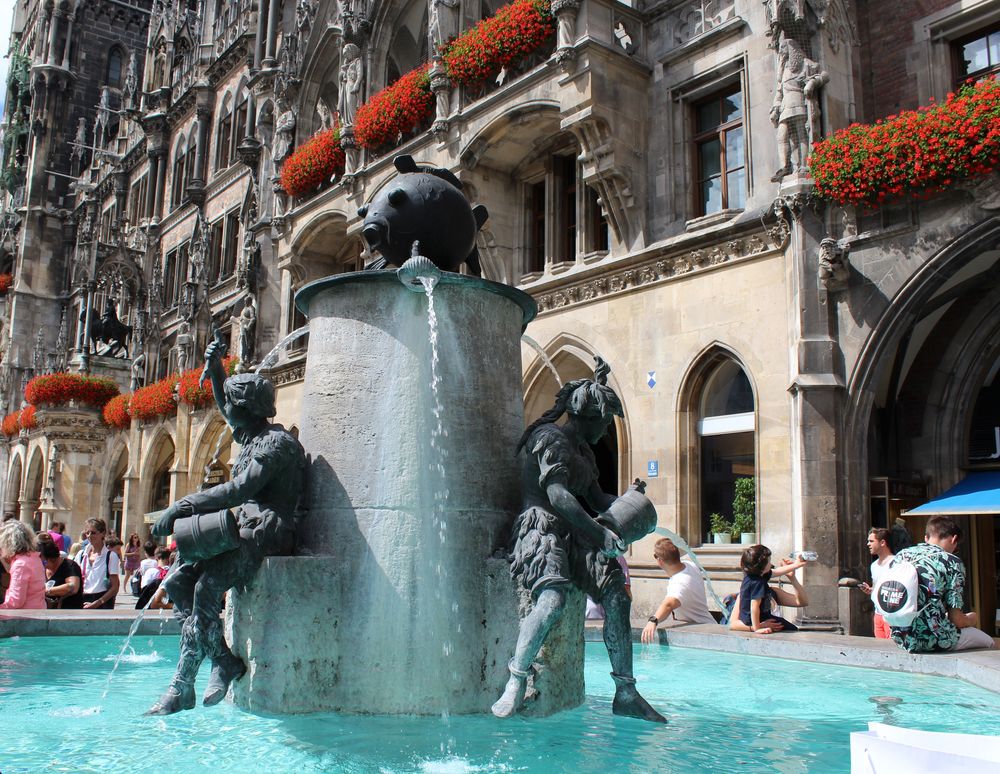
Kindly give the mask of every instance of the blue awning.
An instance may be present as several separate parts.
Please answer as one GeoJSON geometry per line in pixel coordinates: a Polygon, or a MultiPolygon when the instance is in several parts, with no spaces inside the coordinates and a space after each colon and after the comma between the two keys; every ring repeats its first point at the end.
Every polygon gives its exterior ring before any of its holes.
{"type": "Polygon", "coordinates": [[[905,515],[931,516],[944,515],[973,515],[1000,514],[1000,471],[970,473],[956,485],[929,502],[905,512],[905,515]]]}

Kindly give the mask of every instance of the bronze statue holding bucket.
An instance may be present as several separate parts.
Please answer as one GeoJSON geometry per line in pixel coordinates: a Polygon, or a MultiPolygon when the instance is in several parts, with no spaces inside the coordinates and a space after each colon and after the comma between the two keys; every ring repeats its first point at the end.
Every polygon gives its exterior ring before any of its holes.
{"type": "Polygon", "coordinates": [[[182,623],[180,656],[175,676],[168,689],[146,714],[164,715],[195,707],[194,681],[202,661],[207,657],[212,661],[212,673],[202,703],[211,706],[224,699],[230,683],[244,675],[246,667],[225,642],[220,615],[226,590],[249,583],[266,555],[287,555],[293,551],[299,501],[304,489],[306,458],[301,444],[280,425],[267,421],[275,415],[275,393],[271,381],[250,372],[226,378],[221,363],[226,347],[218,337],[207,347],[205,373],[211,380],[215,400],[241,448],[231,471],[231,481],[185,496],[167,508],[152,528],[153,535],[166,536],[174,532],[180,557],[163,583],[182,623]]]}

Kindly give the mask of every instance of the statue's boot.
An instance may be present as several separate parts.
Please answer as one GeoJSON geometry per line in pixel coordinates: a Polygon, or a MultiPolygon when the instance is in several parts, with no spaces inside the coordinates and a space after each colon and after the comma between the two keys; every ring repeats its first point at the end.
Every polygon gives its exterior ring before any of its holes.
{"type": "Polygon", "coordinates": [[[616,692],[613,702],[613,714],[627,716],[654,722],[667,723],[666,718],[656,711],[638,692],[635,686],[636,682],[635,678],[611,673],[616,685],[616,692]]]}
{"type": "Polygon", "coordinates": [[[209,680],[203,698],[203,706],[214,706],[225,698],[230,684],[234,681],[240,679],[248,669],[241,659],[230,652],[227,648],[219,657],[212,659],[212,668],[209,680]]]}
{"type": "Polygon", "coordinates": [[[196,703],[196,699],[193,682],[188,682],[175,678],[167,690],[153,706],[143,714],[148,715],[169,715],[184,710],[194,709],[196,703]]]}
{"type": "Polygon", "coordinates": [[[771,178],[771,182],[779,182],[786,176],[793,174],[793,165],[789,162],[784,165],[778,170],[774,174],[771,178]]]}
{"type": "Polygon", "coordinates": [[[512,663],[508,665],[510,676],[502,696],[492,705],[491,710],[496,717],[505,718],[514,715],[520,708],[525,696],[527,679],[529,672],[516,669],[512,663]]]}

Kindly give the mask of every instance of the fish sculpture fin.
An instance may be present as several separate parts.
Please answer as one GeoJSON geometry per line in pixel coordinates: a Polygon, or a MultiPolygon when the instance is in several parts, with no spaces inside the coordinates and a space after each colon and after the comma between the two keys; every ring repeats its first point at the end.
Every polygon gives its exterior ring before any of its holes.
{"type": "Polygon", "coordinates": [[[419,171],[417,165],[412,156],[407,154],[396,156],[393,161],[393,164],[397,171],[401,173],[411,173],[419,171]]]}
{"type": "Polygon", "coordinates": [[[388,264],[387,260],[383,255],[379,255],[364,265],[364,271],[373,271],[385,269],[388,264]]]}
{"type": "Polygon", "coordinates": [[[477,227],[477,232],[485,224],[489,216],[487,208],[481,204],[477,204],[472,209],[473,214],[477,227]]]}
{"type": "Polygon", "coordinates": [[[471,276],[482,277],[482,272],[478,248],[474,246],[472,251],[466,259],[465,262],[471,276]]]}
{"type": "Polygon", "coordinates": [[[429,168],[424,171],[447,182],[460,190],[464,188],[462,183],[453,172],[444,168],[429,168]]]}

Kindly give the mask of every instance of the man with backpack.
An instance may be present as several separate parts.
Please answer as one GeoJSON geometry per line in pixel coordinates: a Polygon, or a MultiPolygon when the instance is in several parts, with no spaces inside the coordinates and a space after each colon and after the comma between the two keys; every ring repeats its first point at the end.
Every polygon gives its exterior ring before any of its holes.
{"type": "Polygon", "coordinates": [[[962,612],[965,578],[964,564],[955,553],[963,532],[953,518],[936,515],[928,521],[925,532],[925,542],[902,550],[896,554],[889,568],[881,574],[874,588],[872,596],[876,611],[889,625],[893,641],[907,652],[953,651],[995,647],[993,638],[975,626],[978,622],[977,614],[962,612]]]}

